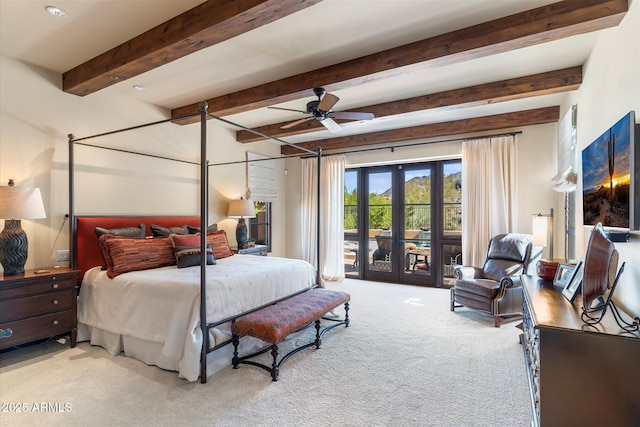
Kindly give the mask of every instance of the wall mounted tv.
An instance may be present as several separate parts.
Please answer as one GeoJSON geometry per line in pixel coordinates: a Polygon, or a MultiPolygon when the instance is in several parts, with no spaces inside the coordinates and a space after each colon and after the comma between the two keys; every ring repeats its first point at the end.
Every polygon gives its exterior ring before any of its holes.
{"type": "Polygon", "coordinates": [[[635,115],[632,110],[589,145],[582,152],[583,214],[584,225],[595,225],[600,222],[605,228],[635,230],[640,228],[640,173],[637,169],[640,165],[640,150],[639,145],[640,135],[639,126],[635,124],[635,115]]]}

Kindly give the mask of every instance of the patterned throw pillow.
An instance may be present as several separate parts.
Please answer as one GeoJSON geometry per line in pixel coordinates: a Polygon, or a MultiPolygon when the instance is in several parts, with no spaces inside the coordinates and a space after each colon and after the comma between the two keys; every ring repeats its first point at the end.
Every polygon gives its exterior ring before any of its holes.
{"type": "MultiPolygon", "coordinates": [[[[180,235],[174,234],[170,236],[172,242],[178,268],[181,268],[200,265],[200,234],[180,235]]],[[[216,264],[211,245],[207,245],[207,264],[212,265],[216,264]]]]}
{"type": "Polygon", "coordinates": [[[219,231],[207,234],[207,244],[212,246],[214,258],[216,259],[220,259],[234,255],[233,251],[230,248],[227,237],[226,233],[223,229],[219,231]]]}
{"type": "Polygon", "coordinates": [[[103,255],[107,263],[107,275],[112,278],[127,272],[157,268],[176,264],[176,260],[170,238],[152,238],[148,239],[132,238],[103,234],[99,240],[103,255]]]}
{"type": "MultiPolygon", "coordinates": [[[[105,234],[124,237],[137,238],[146,238],[146,227],[144,223],[140,223],[138,227],[133,226],[127,227],[108,229],[101,227],[95,227],[95,232],[98,238],[105,234]]],[[[107,270],[107,262],[103,255],[103,263],[102,270],[107,270]]]]}

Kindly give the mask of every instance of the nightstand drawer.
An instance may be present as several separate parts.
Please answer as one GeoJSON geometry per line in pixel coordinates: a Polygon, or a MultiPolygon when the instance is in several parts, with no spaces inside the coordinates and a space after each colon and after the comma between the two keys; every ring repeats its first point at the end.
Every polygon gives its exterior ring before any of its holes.
{"type": "Polygon", "coordinates": [[[29,297],[13,299],[9,304],[4,304],[0,313],[0,323],[4,322],[15,321],[31,317],[72,309],[73,303],[74,290],[70,290],[61,292],[53,292],[29,297]]]}
{"type": "Polygon", "coordinates": [[[32,318],[20,321],[0,324],[0,329],[11,329],[13,332],[10,337],[0,338],[0,349],[6,348],[36,340],[66,333],[70,331],[73,327],[73,314],[72,310],[68,310],[52,314],[32,318]]]}
{"type": "Polygon", "coordinates": [[[12,298],[66,289],[71,289],[77,286],[77,278],[76,274],[55,274],[39,277],[34,277],[20,281],[17,286],[8,285],[3,283],[3,285],[0,289],[0,299],[12,298]]]}

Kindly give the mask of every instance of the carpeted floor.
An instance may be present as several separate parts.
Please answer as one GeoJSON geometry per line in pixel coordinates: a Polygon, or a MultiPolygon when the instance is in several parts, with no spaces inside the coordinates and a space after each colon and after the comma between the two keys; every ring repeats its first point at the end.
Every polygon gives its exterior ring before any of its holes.
{"type": "MultiPolygon", "coordinates": [[[[351,327],[338,327],[326,335],[321,350],[309,349],[293,357],[282,368],[278,382],[271,382],[268,372],[242,364],[238,370],[226,368],[209,377],[207,384],[191,383],[179,378],[176,373],[149,366],[124,356],[112,357],[102,349],[82,342],[75,348],[53,341],[0,354],[0,426],[372,426],[530,426],[530,408],[527,382],[516,320],[494,329],[492,317],[465,309],[449,312],[449,290],[368,282],[348,279],[328,286],[351,293],[351,327]],[[17,408],[26,408],[26,413],[15,413],[17,408]]],[[[288,343],[306,341],[314,332],[310,329],[289,338],[288,343]]]]}

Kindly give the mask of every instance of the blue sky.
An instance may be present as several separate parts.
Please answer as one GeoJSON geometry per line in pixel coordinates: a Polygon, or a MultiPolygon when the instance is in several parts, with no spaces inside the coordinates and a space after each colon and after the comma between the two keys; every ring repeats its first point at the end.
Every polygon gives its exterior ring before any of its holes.
{"type": "MultiPolygon", "coordinates": [[[[391,186],[391,172],[382,172],[370,174],[370,192],[377,194],[383,193],[385,191],[391,186]]],[[[356,188],[357,182],[357,175],[355,171],[347,171],[345,174],[345,186],[349,192],[356,188]]],[[[444,170],[445,175],[460,173],[462,167],[461,162],[445,163],[444,170]]],[[[415,177],[425,176],[429,174],[430,171],[423,169],[405,171],[405,180],[408,181],[415,177]]]]}

